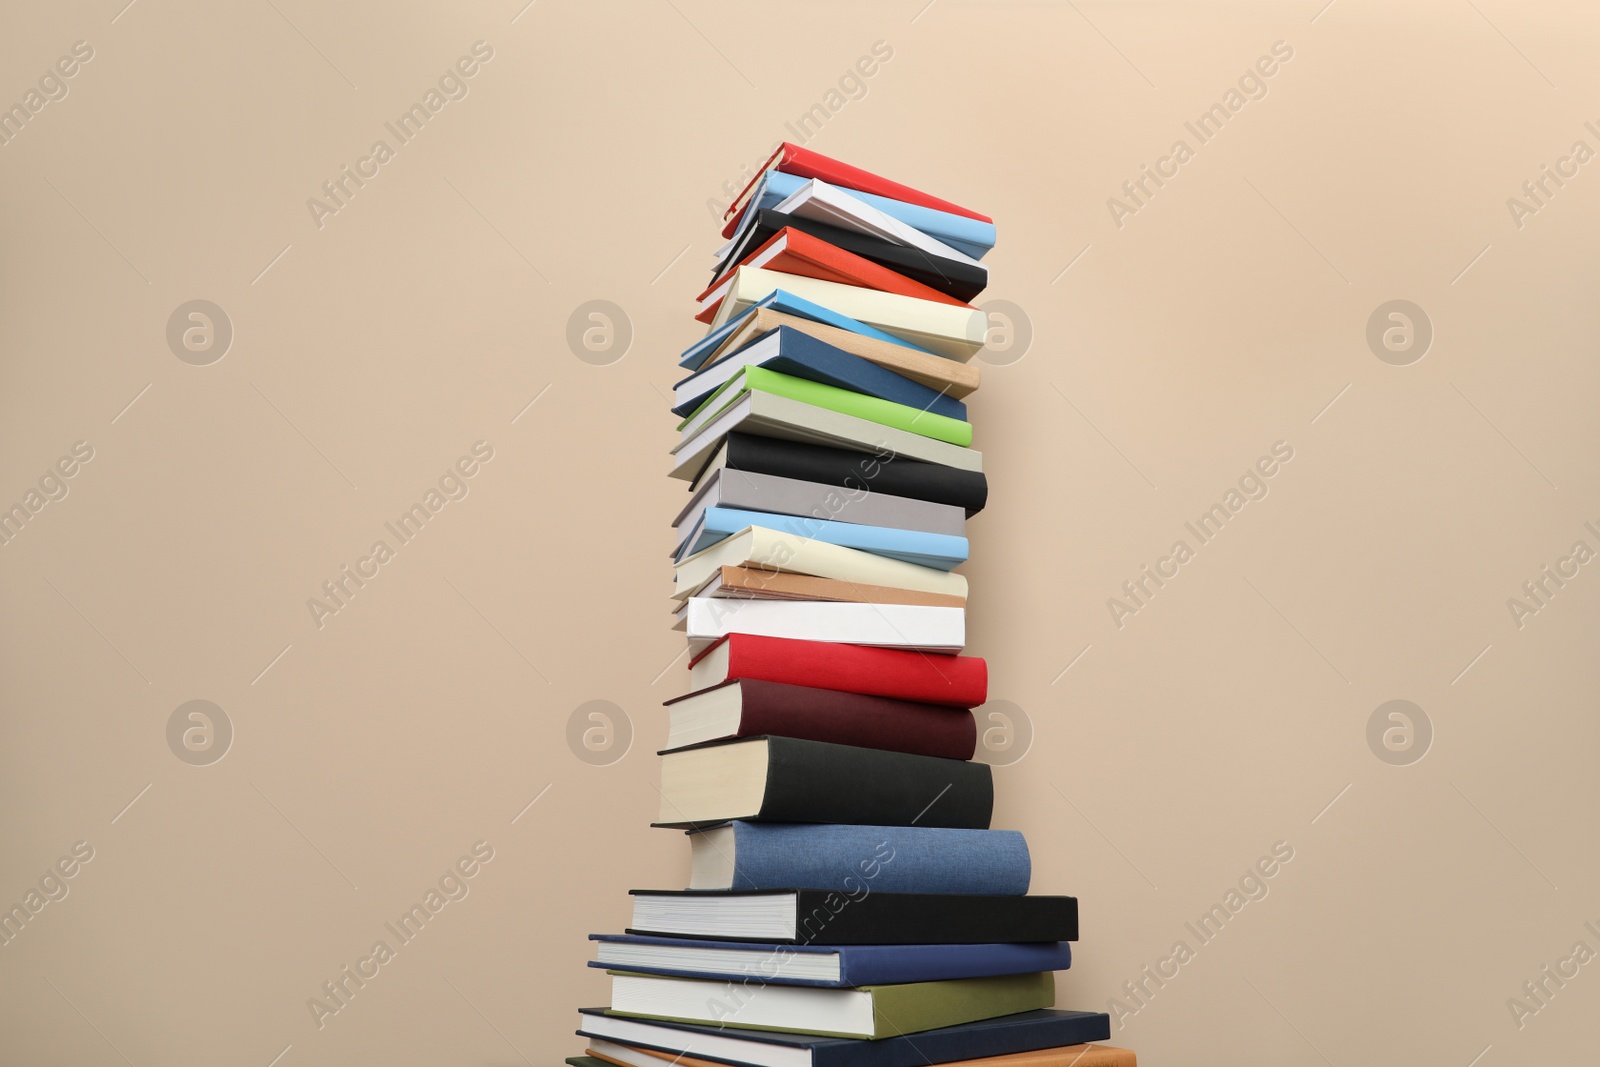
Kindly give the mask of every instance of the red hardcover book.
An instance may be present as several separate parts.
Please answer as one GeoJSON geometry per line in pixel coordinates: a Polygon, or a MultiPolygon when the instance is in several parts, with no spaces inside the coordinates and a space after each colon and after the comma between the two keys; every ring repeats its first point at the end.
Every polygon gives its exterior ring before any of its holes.
{"type": "Polygon", "coordinates": [[[987,223],[994,221],[990,217],[788,142],[784,141],[732,203],[724,216],[728,221],[722,233],[723,238],[730,237],[748,202],[754,188],[766,172],[773,169],[806,178],[814,178],[842,187],[959,215],[987,223]]]}
{"type": "Polygon", "coordinates": [[[972,305],[793,227],[784,227],[737,264],[732,265],[697,297],[699,309],[695,320],[710,323],[730,287],[738,266],[758,267],[780,272],[825,280],[963,307],[972,305]]]}
{"type": "Polygon", "coordinates": [[[691,662],[691,685],[696,692],[733,678],[748,678],[969,709],[983,704],[987,698],[987,663],[981,658],[740,634],[731,635],[713,644],[691,662]]]}
{"type": "Polygon", "coordinates": [[[670,717],[667,750],[737,737],[778,736],[969,761],[976,751],[977,724],[971,711],[946,706],[748,678],[737,678],[666,702],[670,717]]]}

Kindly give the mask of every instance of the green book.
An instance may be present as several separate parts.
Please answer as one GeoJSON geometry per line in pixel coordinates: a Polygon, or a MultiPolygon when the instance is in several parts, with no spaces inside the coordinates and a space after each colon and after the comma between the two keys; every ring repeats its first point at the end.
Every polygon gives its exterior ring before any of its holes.
{"type": "Polygon", "coordinates": [[[844,1038],[877,1040],[978,1021],[1052,1006],[1056,996],[1052,972],[848,988],[825,988],[740,981],[677,978],[611,971],[613,985],[610,1015],[844,1038]]]}
{"type": "Polygon", "coordinates": [[[765,368],[752,366],[744,368],[709,397],[677,427],[686,439],[751,390],[765,392],[962,447],[971,447],[972,428],[970,423],[842,388],[782,374],[765,368]]]}

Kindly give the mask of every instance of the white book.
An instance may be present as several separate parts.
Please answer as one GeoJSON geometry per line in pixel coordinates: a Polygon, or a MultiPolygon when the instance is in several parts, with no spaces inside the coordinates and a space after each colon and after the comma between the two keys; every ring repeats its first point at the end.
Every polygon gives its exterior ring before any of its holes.
{"type": "Polygon", "coordinates": [[[967,579],[962,575],[753,525],[675,564],[676,591],[673,598],[680,600],[693,596],[719,575],[722,566],[742,566],[808,575],[842,581],[966,597],[968,589],[967,579]]]}
{"type": "Polygon", "coordinates": [[[881,456],[894,455],[980,473],[983,469],[982,452],[762,391],[751,391],[727,407],[692,436],[680,442],[672,451],[676,460],[669,476],[693,483],[728,433],[734,430],[782,439],[827,445],[881,456]]]}
{"type": "Polygon", "coordinates": [[[721,638],[733,633],[810,641],[871,646],[929,652],[957,653],[965,647],[965,609],[914,605],[810,601],[791,601],[690,597],[685,617],[686,633],[692,655],[697,655],[721,638]]]}
{"type": "Polygon", "coordinates": [[[984,347],[989,325],[984,311],[829,281],[751,267],[740,266],[735,273],[726,296],[713,319],[711,329],[718,328],[776,290],[782,290],[892,334],[940,356],[965,363],[984,347]]]}
{"type": "Polygon", "coordinates": [[[878,238],[900,246],[916,248],[932,256],[946,258],[988,271],[982,263],[931,236],[885,213],[846,190],[818,179],[810,179],[774,207],[775,211],[794,215],[878,238]]]}

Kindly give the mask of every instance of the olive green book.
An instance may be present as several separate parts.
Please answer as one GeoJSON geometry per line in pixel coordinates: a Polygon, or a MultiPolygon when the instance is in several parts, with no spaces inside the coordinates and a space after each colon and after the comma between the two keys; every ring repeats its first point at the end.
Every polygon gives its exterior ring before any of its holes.
{"type": "Polygon", "coordinates": [[[611,971],[613,986],[610,1014],[685,1023],[712,1023],[720,1026],[844,1038],[876,1040],[974,1022],[1051,1006],[1055,996],[1053,972],[847,988],[825,988],[745,981],[678,978],[611,971]]]}
{"type": "Polygon", "coordinates": [[[782,374],[763,367],[749,366],[722,385],[678,426],[683,440],[687,440],[748,391],[764,392],[962,447],[970,447],[972,440],[972,426],[968,422],[835,386],[782,374]]]}

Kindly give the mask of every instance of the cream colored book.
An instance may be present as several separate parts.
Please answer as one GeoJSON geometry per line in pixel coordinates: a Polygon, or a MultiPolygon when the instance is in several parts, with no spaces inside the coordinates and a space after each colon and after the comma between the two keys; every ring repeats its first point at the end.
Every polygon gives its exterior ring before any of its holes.
{"type": "Polygon", "coordinates": [[[685,481],[695,482],[729,432],[736,430],[776,438],[827,445],[880,456],[893,455],[981,473],[983,469],[982,452],[766,392],[752,390],[720,412],[701,429],[671,451],[676,460],[669,476],[685,481]]]}
{"type": "Polygon", "coordinates": [[[778,289],[782,290],[878,328],[946,358],[965,363],[984,347],[987,334],[987,317],[983,311],[807,277],[748,267],[740,267],[711,325],[714,330],[778,289]]]}
{"type": "Polygon", "coordinates": [[[965,576],[757,526],[751,526],[675,564],[676,591],[673,599],[682,600],[696,594],[711,581],[719,578],[723,566],[768,569],[867,585],[885,586],[966,598],[968,586],[965,576]]]}
{"type": "Polygon", "coordinates": [[[779,326],[791,327],[839,349],[958,399],[968,396],[979,387],[979,367],[922,352],[769,308],[758,308],[744,324],[721,342],[701,365],[701,371],[779,326]]]}

